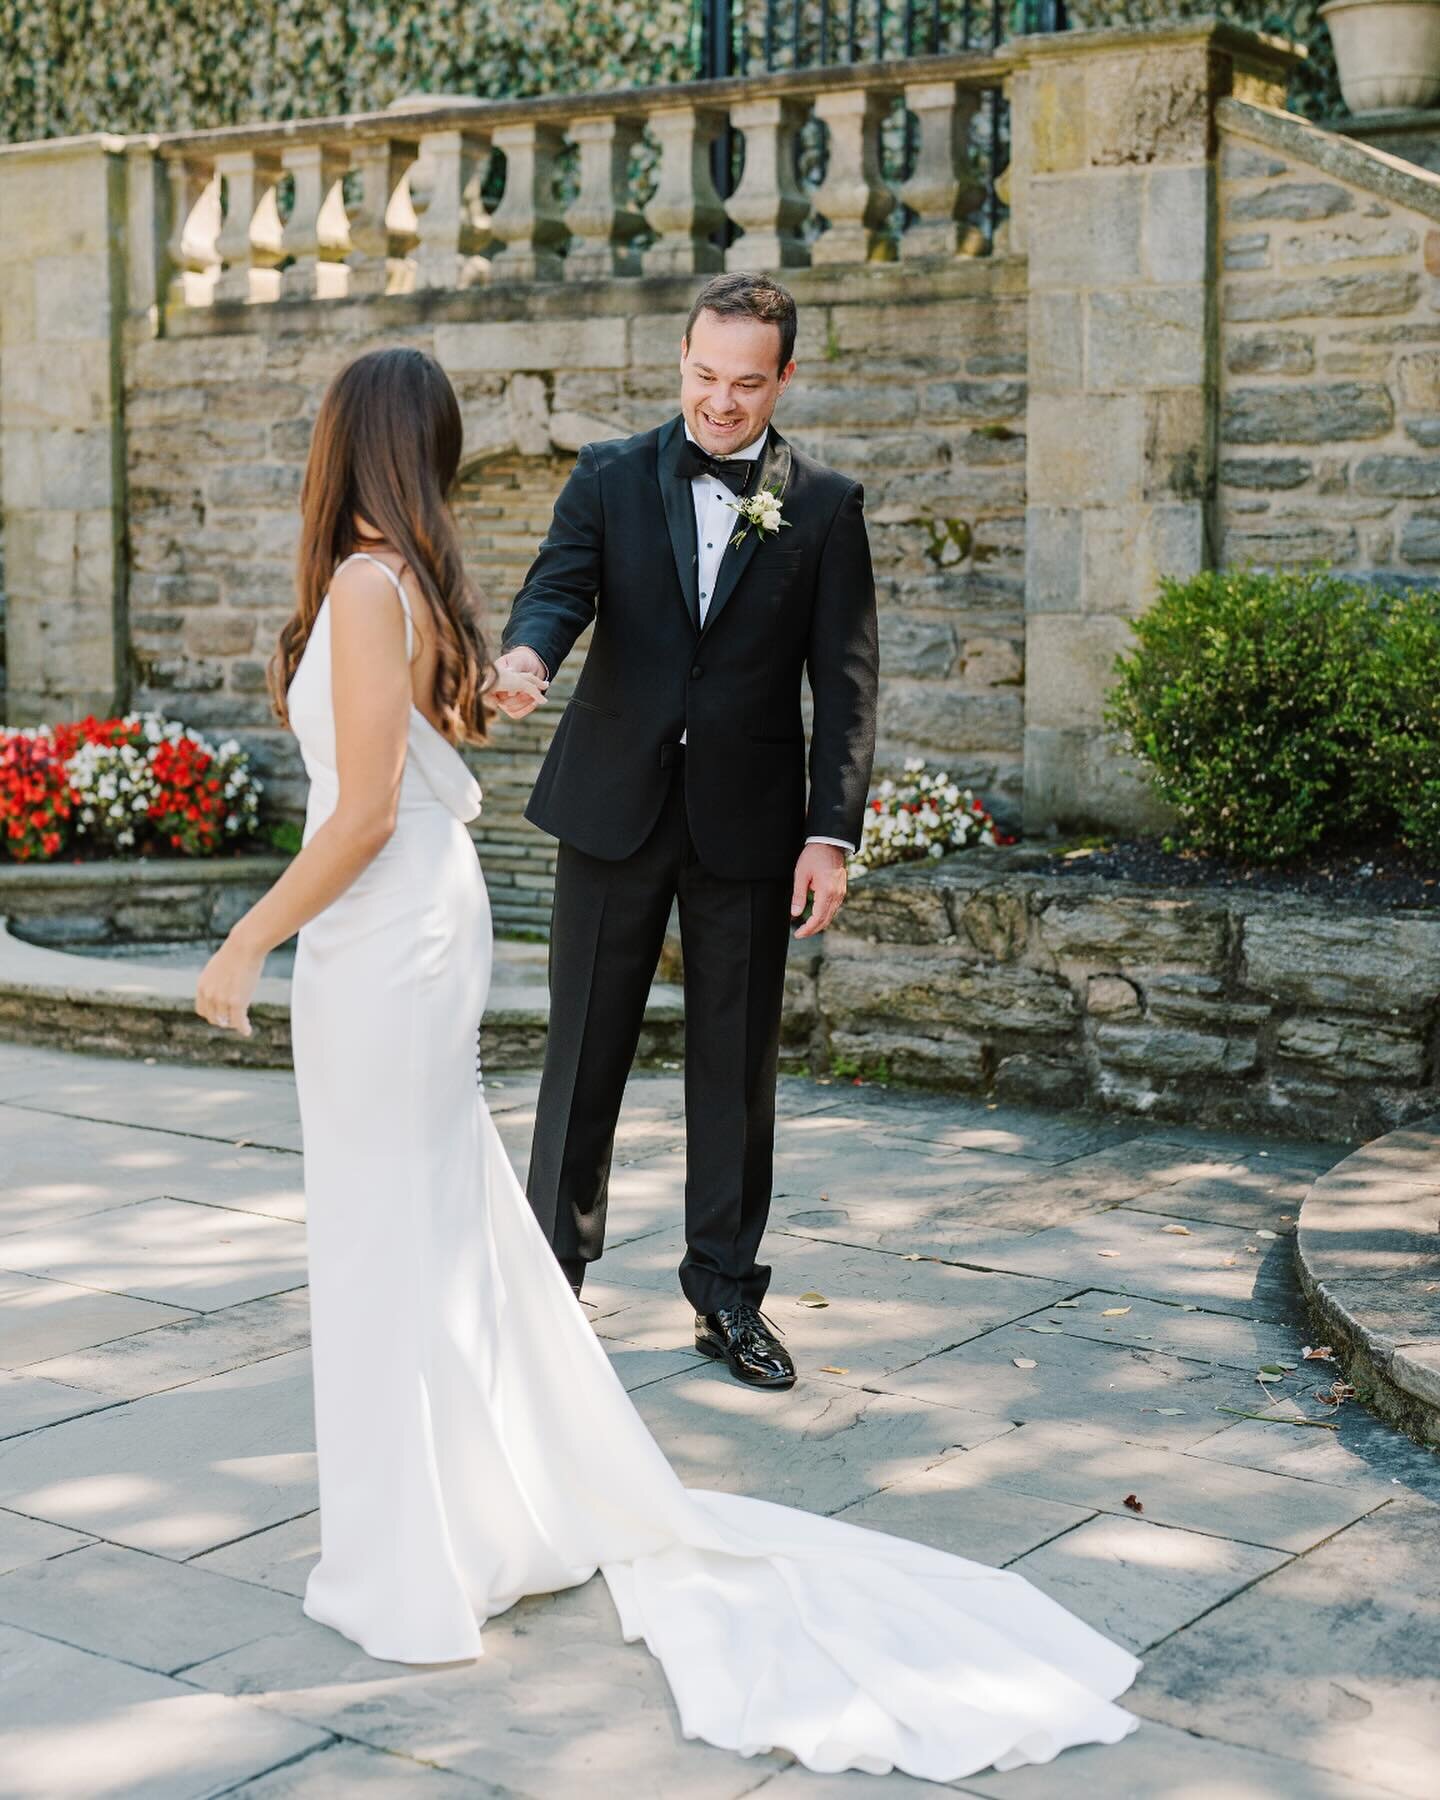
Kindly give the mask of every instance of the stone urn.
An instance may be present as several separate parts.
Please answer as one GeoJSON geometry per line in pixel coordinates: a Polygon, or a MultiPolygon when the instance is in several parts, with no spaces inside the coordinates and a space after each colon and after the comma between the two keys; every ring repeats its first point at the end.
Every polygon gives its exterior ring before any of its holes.
{"type": "Polygon", "coordinates": [[[1332,0],[1320,9],[1333,41],[1343,99],[1352,113],[1431,107],[1440,99],[1440,0],[1332,0]]]}

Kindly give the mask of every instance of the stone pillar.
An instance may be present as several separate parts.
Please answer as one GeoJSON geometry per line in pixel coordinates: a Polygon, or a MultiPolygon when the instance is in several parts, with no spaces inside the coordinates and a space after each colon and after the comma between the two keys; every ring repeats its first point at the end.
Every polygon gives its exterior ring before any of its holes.
{"type": "Polygon", "coordinates": [[[97,135],[0,149],[0,507],[3,511],[6,588],[7,722],[23,725],[110,709],[125,698],[124,466],[121,355],[126,306],[126,140],[97,135]]]}
{"type": "Polygon", "coordinates": [[[1131,642],[1129,622],[1151,604],[1161,576],[1188,576],[1211,565],[1215,464],[1216,352],[1215,103],[1230,91],[1282,105],[1289,52],[1234,28],[1207,24],[1021,39],[1012,90],[1012,199],[1029,268],[1029,378],[1026,565],[1027,629],[1025,812],[1027,829],[1079,823],[1125,828],[1152,826],[1160,816],[1141,778],[1102,725],[1115,656],[1131,642]]]}

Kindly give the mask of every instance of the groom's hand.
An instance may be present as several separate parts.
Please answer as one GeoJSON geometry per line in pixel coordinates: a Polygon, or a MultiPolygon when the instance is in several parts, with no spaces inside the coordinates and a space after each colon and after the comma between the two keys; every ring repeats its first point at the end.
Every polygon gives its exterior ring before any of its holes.
{"type": "Polygon", "coordinates": [[[807,900],[812,894],[814,902],[811,916],[797,931],[796,938],[807,938],[822,932],[832,923],[847,894],[846,853],[837,846],[817,843],[805,846],[796,864],[791,909],[792,919],[799,919],[805,911],[807,900]]]}
{"type": "Polygon", "coordinates": [[[548,686],[548,671],[543,661],[533,650],[522,646],[501,655],[495,661],[495,682],[492,690],[496,703],[505,714],[513,719],[522,719],[542,704],[545,690],[548,686]]]}

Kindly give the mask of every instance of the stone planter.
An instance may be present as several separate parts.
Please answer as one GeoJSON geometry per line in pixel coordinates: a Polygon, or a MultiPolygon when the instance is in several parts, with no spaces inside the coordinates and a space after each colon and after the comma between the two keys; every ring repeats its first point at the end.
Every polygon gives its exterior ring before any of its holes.
{"type": "Polygon", "coordinates": [[[1440,97],[1440,4],[1435,0],[1332,0],[1320,10],[1333,40],[1343,97],[1351,112],[1359,114],[1385,110],[1431,107],[1440,97]]]}
{"type": "Polygon", "coordinates": [[[1082,1106],[1185,1122],[1276,1129],[1333,1140],[1371,1138],[1440,1104],[1440,909],[1387,912],[1317,897],[1256,892],[1243,887],[1167,888],[1057,872],[1052,858],[1031,847],[965,853],[864,877],[826,938],[815,975],[792,965],[789,1001],[797,1033],[811,1019],[811,1067],[986,1095],[996,1100],[1082,1106]]]}
{"type": "Polygon", "coordinates": [[[0,864],[0,918],[11,921],[21,939],[51,947],[218,939],[278,878],[289,862],[283,855],[259,854],[220,860],[168,858],[62,863],[0,864]]]}

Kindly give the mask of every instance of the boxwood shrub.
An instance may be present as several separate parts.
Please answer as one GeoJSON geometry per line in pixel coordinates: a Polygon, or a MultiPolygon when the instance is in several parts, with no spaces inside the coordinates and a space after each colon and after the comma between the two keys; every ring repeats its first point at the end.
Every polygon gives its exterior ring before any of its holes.
{"type": "Polygon", "coordinates": [[[1264,572],[1243,567],[1163,583],[1156,605],[1135,623],[1136,647],[1119,660],[1107,712],[1177,818],[1169,843],[1249,862],[1281,863],[1320,848],[1399,840],[1418,851],[1440,855],[1440,597],[1429,592],[1390,596],[1324,571],[1264,572]]]}

